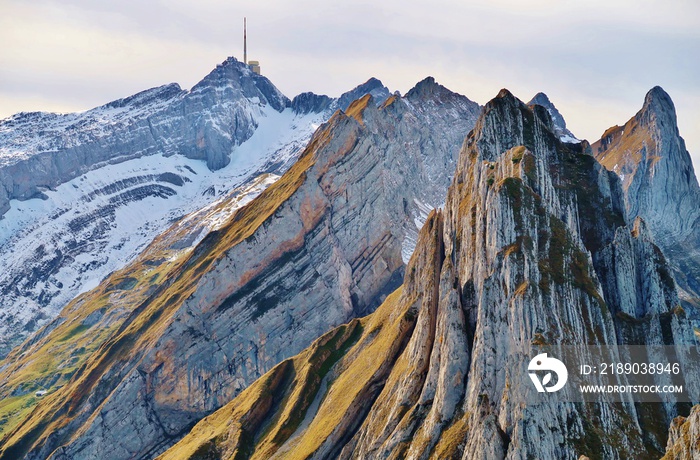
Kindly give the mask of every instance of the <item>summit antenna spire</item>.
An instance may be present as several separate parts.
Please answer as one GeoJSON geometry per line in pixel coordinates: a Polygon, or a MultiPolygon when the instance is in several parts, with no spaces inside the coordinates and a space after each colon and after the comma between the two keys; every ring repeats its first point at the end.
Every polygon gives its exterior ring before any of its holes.
{"type": "Polygon", "coordinates": [[[244,52],[243,61],[245,65],[247,65],[250,70],[256,74],[260,75],[261,73],[260,65],[259,61],[254,60],[248,61],[247,56],[247,19],[248,18],[244,17],[244,52]]]}

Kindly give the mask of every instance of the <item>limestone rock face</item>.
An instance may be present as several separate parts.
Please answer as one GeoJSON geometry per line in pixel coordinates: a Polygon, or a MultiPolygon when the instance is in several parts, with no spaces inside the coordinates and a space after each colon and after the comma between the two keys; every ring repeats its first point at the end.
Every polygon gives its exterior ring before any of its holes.
{"type": "Polygon", "coordinates": [[[600,139],[592,145],[593,154],[608,169],[615,172],[621,179],[625,193],[625,205],[629,220],[638,215],[645,220],[656,241],[670,261],[683,301],[696,307],[700,306],[700,209],[700,190],[690,156],[678,131],[675,109],[672,100],[662,88],[656,86],[647,93],[642,109],[623,126],[616,126],[607,130],[600,139]]]}
{"type": "MultiPolygon", "coordinates": [[[[138,256],[142,249],[176,220],[224,199],[234,189],[251,185],[262,173],[283,174],[295,161],[316,128],[338,110],[340,102],[375,93],[380,104],[390,93],[376,78],[343,94],[338,100],[305,92],[290,103],[266,78],[253,73],[246,66],[232,58],[217,67],[189,92],[174,84],[148,90],[80,114],[21,114],[0,122],[0,208],[6,205],[1,196],[18,199],[10,209],[0,209],[0,310],[0,358],[55,317],[70,300],[95,286],[104,278],[138,256]]],[[[447,185],[442,163],[434,172],[442,191],[447,185]]],[[[411,224],[411,241],[417,231],[411,224]]],[[[453,134],[463,136],[463,128],[453,134]]]]}
{"type": "Polygon", "coordinates": [[[562,115],[550,100],[546,94],[539,92],[528,102],[527,106],[539,105],[547,109],[552,119],[555,134],[564,142],[578,142],[578,140],[571,131],[567,130],[566,122],[562,115]]]}
{"type": "Polygon", "coordinates": [[[176,269],[134,310],[109,340],[89,358],[73,380],[41,402],[52,408],[70,406],[68,419],[62,409],[34,412],[11,434],[0,452],[0,459],[22,454],[30,458],[149,458],[176,442],[195,422],[224,405],[277,363],[299,352],[331,328],[374,310],[401,282],[405,271],[402,255],[408,227],[415,229],[416,221],[437,196],[443,196],[463,138],[473,126],[480,106],[428,80],[404,97],[393,96],[377,106],[369,93],[335,115],[316,132],[298,162],[254,201],[236,213],[225,226],[204,238],[185,262],[176,269]],[[29,442],[22,433],[36,422],[47,429],[29,442]]]}
{"type": "Polygon", "coordinates": [[[297,116],[285,108],[289,101],[265,78],[255,74],[231,57],[189,91],[183,91],[176,83],[151,89],[83,113],[69,114],[25,113],[0,121],[0,322],[0,357],[5,356],[11,348],[54,318],[71,299],[96,285],[106,276],[134,258],[152,239],[182,216],[215,202],[237,187],[249,185],[264,171],[281,174],[310,138],[314,125],[326,120],[317,114],[297,116]],[[260,125],[269,142],[255,140],[255,148],[247,142],[260,125]]]}
{"type": "Polygon", "coordinates": [[[627,221],[623,189],[617,176],[600,165],[587,151],[587,145],[560,142],[548,112],[539,106],[529,107],[504,90],[487,105],[463,146],[444,210],[431,213],[421,231],[402,286],[376,312],[360,321],[361,334],[334,353],[321,354],[326,337],[298,356],[276,368],[219,411],[199,423],[161,458],[197,458],[205,452],[212,458],[240,455],[250,458],[319,458],[500,459],[658,458],[665,450],[667,438],[659,427],[677,415],[675,403],[648,407],[626,404],[594,406],[548,400],[531,403],[537,392],[526,375],[533,344],[567,345],[662,344],[681,346],[695,343],[692,328],[682,311],[666,260],[641,220],[627,221]],[[281,404],[262,408],[254,423],[247,423],[259,394],[290,365],[302,375],[310,365],[326,370],[313,381],[291,378],[275,388],[281,404]],[[307,355],[327,357],[320,363],[308,362],[307,355]]]}

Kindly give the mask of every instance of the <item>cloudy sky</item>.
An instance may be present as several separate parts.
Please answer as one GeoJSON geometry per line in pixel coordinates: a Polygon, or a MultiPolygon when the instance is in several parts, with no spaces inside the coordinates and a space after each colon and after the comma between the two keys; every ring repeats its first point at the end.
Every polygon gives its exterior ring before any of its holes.
{"type": "Polygon", "coordinates": [[[645,93],[656,84],[665,88],[676,104],[680,129],[700,170],[700,4],[697,0],[494,0],[488,1],[434,0],[429,3],[410,0],[363,1],[279,0],[238,1],[234,0],[123,0],[119,2],[96,0],[0,0],[0,118],[29,110],[72,111],[85,110],[144,89],[174,81],[188,89],[230,54],[242,60],[242,18],[248,16],[249,58],[260,60],[263,72],[289,97],[306,90],[336,96],[375,75],[392,90],[406,91],[429,74],[449,88],[483,104],[505,86],[524,101],[540,90],[548,94],[567,120],[570,129],[580,137],[595,141],[608,126],[625,123],[641,106],[645,93]]]}

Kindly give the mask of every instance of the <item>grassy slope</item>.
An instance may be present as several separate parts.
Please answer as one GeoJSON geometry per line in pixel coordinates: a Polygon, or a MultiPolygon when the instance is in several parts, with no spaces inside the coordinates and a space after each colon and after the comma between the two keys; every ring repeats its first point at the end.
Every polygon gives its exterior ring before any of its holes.
{"type": "Polygon", "coordinates": [[[343,445],[339,441],[352,435],[386,383],[402,376],[403,370],[411,366],[403,353],[416,325],[419,307],[424,302],[425,274],[429,275],[442,251],[440,244],[442,228],[438,223],[437,212],[432,212],[419,236],[419,245],[425,250],[412,258],[407,269],[406,284],[392,293],[376,311],[368,316],[332,330],[298,355],[283,362],[258,380],[228,404],[202,420],[180,441],[161,456],[161,460],[184,459],[304,459],[323,448],[327,440],[331,446],[343,445]]]}
{"type": "MultiPolygon", "coordinates": [[[[154,240],[138,258],[123,269],[115,272],[95,289],[78,297],[68,304],[56,320],[47,326],[37,335],[41,338],[27,341],[5,358],[0,376],[0,440],[26,419],[40,400],[34,393],[42,388],[52,394],[67,384],[87,359],[119,329],[138,306],[155,293],[170,272],[176,271],[187,258],[190,250],[173,249],[175,243],[186,239],[197,223],[191,219],[184,218],[154,240]]],[[[236,192],[229,197],[205,212],[202,217],[208,217],[236,204],[240,197],[236,192]]],[[[262,175],[255,180],[250,189],[267,179],[267,175],[262,175]]],[[[248,186],[239,190],[244,194],[248,192],[248,186]]]]}
{"type": "MultiPolygon", "coordinates": [[[[208,235],[193,252],[178,257],[163,250],[163,244],[157,239],[143,255],[128,267],[112,275],[96,289],[83,295],[67,306],[61,316],[66,320],[36,343],[27,342],[7,357],[8,366],[0,374],[0,394],[3,398],[0,408],[0,424],[4,418],[10,420],[0,427],[4,437],[0,443],[0,458],[16,458],[22,456],[31,446],[70,422],[78,413],[82,403],[92,394],[101,376],[112,366],[128,359],[130,355],[144,349],[161,334],[173,313],[194,290],[201,276],[229,249],[252,235],[299,188],[316,159],[316,152],[329,143],[332,126],[327,127],[318,133],[292,168],[257,198],[234,214],[223,228],[208,235]],[[111,310],[122,309],[120,318],[108,328],[76,329],[77,325],[92,312],[102,309],[108,314],[111,310]],[[49,387],[50,393],[38,402],[32,393],[57,376],[61,377],[49,387]],[[119,291],[114,288],[132,277],[138,281],[129,291],[119,291]],[[19,388],[32,392],[17,399],[7,398],[19,388]],[[172,259],[154,268],[154,261],[172,259]],[[79,351],[79,359],[71,358],[79,351]],[[69,367],[61,366],[73,362],[69,367]]],[[[346,118],[338,114],[334,119],[338,123],[346,118]]]]}
{"type": "MultiPolygon", "coordinates": [[[[656,154],[656,142],[651,136],[649,130],[639,125],[638,115],[632,118],[623,126],[615,126],[607,130],[600,139],[591,146],[594,155],[598,161],[610,171],[614,171],[616,166],[619,172],[625,173],[631,177],[630,172],[635,172],[642,159],[641,151],[646,148],[651,161],[649,168],[660,159],[656,154]],[[606,141],[607,145],[602,144],[606,141]]],[[[625,189],[629,186],[631,178],[623,182],[625,189]]]]}
{"type": "Polygon", "coordinates": [[[300,354],[278,365],[228,404],[198,423],[187,436],[161,456],[159,460],[219,458],[241,458],[268,459],[276,456],[287,459],[304,459],[319,448],[363,395],[367,385],[371,384],[377,374],[396,354],[414,319],[407,314],[409,303],[399,287],[373,314],[335,329],[323,336],[300,354]],[[308,426],[301,425],[316,397],[322,399],[308,426]],[[328,386],[322,395],[321,379],[328,375],[328,386]],[[294,374],[285,379],[282,375],[291,369],[294,374]],[[277,450],[288,441],[284,453],[277,450]]]}

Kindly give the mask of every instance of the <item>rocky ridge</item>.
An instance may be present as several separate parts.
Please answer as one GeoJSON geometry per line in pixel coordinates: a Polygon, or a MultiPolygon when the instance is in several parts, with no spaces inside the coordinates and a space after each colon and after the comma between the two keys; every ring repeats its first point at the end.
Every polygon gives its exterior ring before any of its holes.
{"type": "MultiPolygon", "coordinates": [[[[446,167],[441,177],[449,177],[460,142],[473,125],[480,107],[427,79],[404,97],[392,96],[377,108],[369,95],[351,104],[346,113],[338,112],[316,132],[305,152],[287,173],[218,230],[205,237],[191,253],[171,263],[171,268],[157,268],[157,287],[140,278],[125,284],[115,275],[98,289],[79,299],[67,311],[85,311],[87,302],[94,311],[111,311],[114,288],[125,296],[140,288],[142,293],[128,303],[139,306],[109,330],[97,352],[83,358],[82,364],[46,397],[3,441],[0,458],[26,454],[27,458],[90,458],[98,454],[116,458],[148,458],[176,441],[190,425],[232,399],[253,380],[285,358],[300,351],[329,328],[372,310],[399,283],[404,271],[402,249],[407,233],[422,209],[416,203],[429,204],[441,182],[428,180],[428,168],[446,167]],[[187,350],[175,344],[192,343],[187,350]]],[[[18,364],[0,374],[0,385],[13,394],[37,381],[33,361],[21,360],[20,353],[47,354],[66,330],[56,326],[9,357],[18,364]]],[[[72,339],[103,331],[88,328],[70,332],[72,339]]]]}
{"type": "Polygon", "coordinates": [[[39,195],[43,189],[54,187],[78,176],[103,162],[124,160],[157,153],[168,155],[179,153],[189,158],[205,160],[210,170],[220,169],[230,161],[229,155],[233,147],[247,140],[254,132],[263,107],[268,106],[280,113],[291,103],[266,77],[253,73],[247,66],[233,58],[228,58],[189,91],[183,91],[176,83],[154,88],[86,112],[77,114],[21,113],[0,122],[0,213],[4,214],[9,208],[9,199],[24,200],[39,195]]]}
{"type": "Polygon", "coordinates": [[[536,104],[546,108],[550,115],[555,133],[559,137],[562,142],[575,143],[580,142],[571,131],[567,129],[566,122],[561,114],[546,94],[539,92],[527,103],[528,107],[536,104]]]}
{"type": "Polygon", "coordinates": [[[296,96],[291,102],[291,106],[295,113],[304,114],[313,112],[343,110],[344,112],[354,100],[358,99],[366,94],[372,95],[375,104],[380,105],[391,96],[391,92],[383,85],[381,81],[373,77],[366,82],[358,86],[354,89],[345,93],[336,99],[323,95],[318,95],[311,92],[302,93],[296,96]]]}
{"type": "Polygon", "coordinates": [[[369,93],[384,101],[390,92],[375,78],[334,99],[319,96],[324,103],[302,107],[303,95],[290,102],[266,78],[255,74],[235,58],[229,58],[187,92],[175,84],[154,88],[80,114],[22,113],[0,122],[0,284],[0,358],[57,315],[70,300],[100,283],[108,274],[123,267],[176,220],[224,198],[231,190],[251,185],[262,173],[281,175],[291,166],[311,137],[313,131],[347,101],[369,93]],[[2,195],[13,199],[5,204],[2,195]],[[11,182],[21,180],[21,187],[11,182]]]}
{"type": "Polygon", "coordinates": [[[642,109],[623,126],[616,126],[607,130],[600,139],[592,145],[592,151],[600,163],[620,177],[625,194],[625,206],[629,220],[639,215],[646,221],[657,243],[663,250],[672,265],[675,278],[679,286],[682,299],[691,312],[696,312],[700,304],[700,221],[700,191],[690,156],[679,133],[674,105],[668,94],[660,87],[655,87],[647,93],[642,109]]]}
{"type": "Polygon", "coordinates": [[[693,330],[681,308],[667,262],[641,219],[628,220],[620,180],[594,160],[585,143],[574,145],[560,142],[548,112],[539,106],[529,108],[505,90],[487,104],[475,128],[465,141],[444,211],[432,213],[423,228],[401,288],[392,294],[374,314],[328,333],[294,359],[283,362],[217,412],[203,420],[160,458],[460,458],[465,459],[496,458],[659,458],[666,449],[666,427],[681,406],[671,404],[649,406],[629,404],[591,406],[574,403],[531,402],[536,393],[527,375],[527,364],[538,346],[576,344],[666,344],[679,347],[695,343],[693,330]]]}

